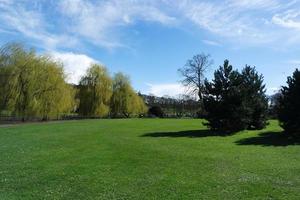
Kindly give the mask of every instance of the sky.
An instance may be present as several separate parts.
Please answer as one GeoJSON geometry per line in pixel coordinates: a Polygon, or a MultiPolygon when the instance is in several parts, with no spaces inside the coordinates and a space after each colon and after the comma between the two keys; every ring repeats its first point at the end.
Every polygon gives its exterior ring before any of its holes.
{"type": "Polygon", "coordinates": [[[161,96],[166,95],[175,96],[186,91],[179,83],[181,78],[177,69],[185,65],[186,60],[199,53],[210,54],[214,63],[206,75],[210,80],[213,76],[213,72],[228,58],[234,68],[241,69],[247,64],[253,66],[264,75],[267,93],[271,94],[285,84],[287,78],[300,64],[300,0],[105,0],[0,0],[0,46],[10,42],[20,42],[30,47],[34,47],[38,53],[45,53],[64,63],[65,70],[68,75],[68,82],[77,83],[91,63],[99,63],[106,66],[111,74],[121,71],[130,76],[134,88],[143,93],[161,96]]]}

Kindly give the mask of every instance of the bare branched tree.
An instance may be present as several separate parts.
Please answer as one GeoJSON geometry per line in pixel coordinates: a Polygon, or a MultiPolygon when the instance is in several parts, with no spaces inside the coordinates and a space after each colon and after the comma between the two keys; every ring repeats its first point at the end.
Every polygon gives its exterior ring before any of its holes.
{"type": "Polygon", "coordinates": [[[197,55],[193,56],[193,58],[187,61],[187,62],[182,68],[178,69],[179,72],[183,78],[182,83],[191,93],[199,95],[198,96],[200,101],[202,101],[203,95],[205,76],[205,72],[210,68],[213,63],[213,61],[210,56],[211,55],[207,54],[202,53],[197,55]]]}

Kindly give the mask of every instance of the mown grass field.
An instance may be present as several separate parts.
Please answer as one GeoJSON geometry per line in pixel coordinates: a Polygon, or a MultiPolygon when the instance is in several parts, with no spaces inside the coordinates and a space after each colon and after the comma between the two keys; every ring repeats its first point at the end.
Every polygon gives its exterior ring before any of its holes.
{"type": "Polygon", "coordinates": [[[276,121],[272,121],[266,130],[258,131],[246,131],[230,136],[215,136],[204,127],[201,120],[181,119],[130,119],[126,120],[92,120],[57,122],[41,124],[26,124],[0,128],[0,199],[150,199],[300,199],[300,145],[296,141],[292,141],[281,136],[279,127],[276,121]]]}

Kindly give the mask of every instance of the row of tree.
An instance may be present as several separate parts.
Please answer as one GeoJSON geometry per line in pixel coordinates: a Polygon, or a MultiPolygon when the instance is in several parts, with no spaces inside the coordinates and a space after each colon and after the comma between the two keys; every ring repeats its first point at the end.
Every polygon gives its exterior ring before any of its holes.
{"type": "Polygon", "coordinates": [[[45,55],[39,55],[32,49],[27,49],[20,44],[10,44],[3,46],[0,50],[0,113],[20,117],[23,121],[33,119],[39,119],[46,120],[55,118],[59,118],[67,114],[77,112],[81,115],[87,117],[105,117],[109,116],[116,117],[129,117],[135,115],[139,115],[147,112],[147,109],[142,99],[135,92],[131,86],[129,78],[121,73],[115,74],[113,78],[110,77],[105,67],[95,64],[88,69],[86,74],[82,77],[78,86],[72,86],[66,82],[66,75],[64,71],[62,63],[56,61],[49,56],[45,55]]]}
{"type": "MultiPolygon", "coordinates": [[[[198,101],[187,96],[178,99],[137,94],[132,87],[128,77],[121,73],[117,73],[112,78],[105,67],[98,64],[93,64],[82,77],[78,85],[71,85],[67,83],[62,63],[53,60],[50,56],[37,54],[33,49],[27,49],[19,44],[7,44],[0,49],[0,113],[19,117],[23,120],[34,119],[46,120],[60,117],[70,113],[76,113],[84,117],[123,117],[140,116],[147,113],[161,117],[175,116],[179,117],[186,116],[193,117],[201,115],[207,119],[207,125],[214,130],[220,130],[225,133],[248,129],[263,129],[267,123],[268,101],[262,75],[257,72],[255,68],[246,65],[240,72],[232,67],[227,59],[215,72],[212,81],[208,81],[204,76],[206,69],[210,67],[212,63],[209,55],[202,54],[194,56],[180,71],[184,78],[183,83],[194,93],[198,95],[198,101]],[[149,112],[146,105],[150,107],[149,112]]],[[[287,85],[271,100],[271,107],[274,115],[278,116],[282,126],[289,133],[300,132],[300,73],[297,69],[292,77],[288,77],[287,85]]]]}
{"type": "Polygon", "coordinates": [[[108,117],[106,116],[117,117],[126,117],[142,115],[147,113],[147,108],[143,100],[134,90],[131,85],[128,77],[121,73],[116,73],[113,78],[110,77],[108,72],[106,68],[98,64],[94,64],[88,69],[86,74],[82,77],[78,86],[78,94],[79,104],[78,111],[80,115],[85,116],[108,117]]]}
{"type": "Polygon", "coordinates": [[[179,94],[177,98],[171,97],[166,95],[162,97],[158,97],[154,95],[149,94],[151,95],[140,94],[141,97],[143,97],[144,101],[149,108],[149,113],[148,111],[149,116],[164,117],[174,118],[183,117],[199,117],[199,108],[200,110],[199,102],[195,97],[188,95],[180,95],[179,94]]]}

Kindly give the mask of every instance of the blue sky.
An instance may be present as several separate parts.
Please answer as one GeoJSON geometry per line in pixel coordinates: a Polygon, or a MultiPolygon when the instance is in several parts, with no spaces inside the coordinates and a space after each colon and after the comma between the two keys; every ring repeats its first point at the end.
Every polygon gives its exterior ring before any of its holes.
{"type": "Polygon", "coordinates": [[[257,70],[264,75],[269,95],[285,83],[286,79],[300,63],[300,0],[177,0],[109,0],[105,1],[71,0],[0,0],[0,45],[14,41],[21,42],[36,48],[38,52],[50,54],[56,59],[61,60],[65,65],[65,69],[68,74],[68,81],[76,83],[89,65],[95,61],[104,64],[112,74],[119,71],[123,72],[129,75],[135,89],[147,93],[153,93],[160,96],[165,95],[176,95],[185,91],[179,83],[180,77],[176,70],[195,54],[203,52],[211,55],[214,60],[212,68],[206,75],[211,78],[214,70],[223,63],[224,59],[229,59],[233,66],[240,69],[246,64],[256,66],[257,70]]]}

